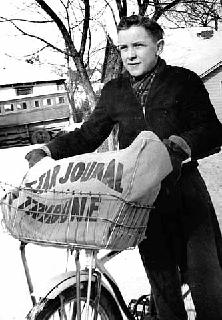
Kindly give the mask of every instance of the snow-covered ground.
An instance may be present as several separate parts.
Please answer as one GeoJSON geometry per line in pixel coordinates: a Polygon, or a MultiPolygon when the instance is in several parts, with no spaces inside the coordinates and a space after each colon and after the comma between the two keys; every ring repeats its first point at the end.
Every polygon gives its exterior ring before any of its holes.
{"type": "Polygon", "coordinates": [[[205,181],[209,191],[216,211],[220,225],[222,231],[222,150],[221,152],[199,161],[200,165],[199,168],[202,175],[205,181]]]}
{"type": "MultiPolygon", "coordinates": [[[[19,242],[11,237],[1,227],[0,232],[0,252],[1,256],[0,281],[0,299],[1,303],[0,314],[0,320],[23,320],[25,315],[31,307],[31,301],[29,295],[19,250],[19,242]]],[[[112,260],[107,266],[117,281],[124,296],[127,301],[149,291],[149,285],[139,255],[138,250],[127,250],[112,260]]],[[[34,288],[38,291],[43,283],[50,279],[52,276],[65,271],[67,258],[65,250],[49,248],[44,248],[32,245],[28,245],[26,249],[30,270],[33,277],[34,288]]],[[[24,160],[24,156],[33,146],[0,150],[0,181],[5,181],[17,185],[28,168],[26,160],[24,160]]],[[[222,152],[200,161],[200,169],[205,179],[212,197],[222,227],[222,152]]],[[[72,258],[68,265],[69,269],[73,263],[72,258]]]]}

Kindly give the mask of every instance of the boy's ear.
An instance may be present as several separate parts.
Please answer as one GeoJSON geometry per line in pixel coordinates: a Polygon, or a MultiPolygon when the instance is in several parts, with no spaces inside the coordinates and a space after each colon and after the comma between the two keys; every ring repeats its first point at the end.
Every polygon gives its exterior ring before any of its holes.
{"type": "Polygon", "coordinates": [[[159,41],[158,39],[157,46],[157,55],[160,55],[162,53],[164,45],[164,41],[165,40],[161,39],[159,41]]]}

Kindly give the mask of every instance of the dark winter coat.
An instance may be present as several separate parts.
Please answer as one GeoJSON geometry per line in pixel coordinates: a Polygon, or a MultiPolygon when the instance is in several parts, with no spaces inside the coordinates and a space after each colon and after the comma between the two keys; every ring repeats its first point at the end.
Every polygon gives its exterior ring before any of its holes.
{"type": "Polygon", "coordinates": [[[173,134],[182,136],[191,148],[193,158],[200,158],[209,153],[213,148],[222,145],[222,126],[217,117],[209,99],[208,93],[199,77],[194,73],[184,68],[169,66],[162,60],[152,84],[145,108],[145,117],[142,109],[131,87],[130,81],[129,77],[121,77],[111,81],[105,85],[102,91],[100,99],[96,107],[88,121],[83,124],[81,128],[57,138],[49,143],[48,146],[52,153],[53,158],[57,159],[93,151],[101,144],[111,131],[115,123],[119,123],[119,142],[120,148],[125,148],[133,141],[140,131],[145,130],[151,130],[158,135],[160,139],[167,138],[173,134]]]}
{"type": "Polygon", "coordinates": [[[81,128],[56,138],[47,145],[51,151],[53,159],[57,159],[94,151],[108,137],[114,125],[119,123],[119,145],[121,149],[129,146],[141,130],[151,130],[158,135],[160,139],[167,138],[171,135],[177,135],[183,138],[190,146],[193,160],[183,168],[183,173],[181,181],[174,190],[169,193],[166,189],[162,190],[156,202],[156,210],[152,213],[148,227],[148,238],[140,247],[142,253],[149,262],[151,267],[166,266],[170,263],[171,258],[180,264],[186,265],[186,250],[183,250],[196,228],[210,220],[213,227],[211,241],[214,237],[218,239],[217,243],[222,242],[214,210],[205,186],[196,168],[197,164],[196,160],[209,154],[214,148],[222,145],[222,125],[217,118],[206,90],[200,78],[194,73],[184,68],[166,65],[165,61],[161,60],[155,78],[154,77],[144,111],[139,103],[132,89],[129,76],[122,76],[107,83],[103,88],[99,102],[88,121],[83,124],[81,128]],[[169,248],[172,253],[172,257],[165,254],[169,248]]]}

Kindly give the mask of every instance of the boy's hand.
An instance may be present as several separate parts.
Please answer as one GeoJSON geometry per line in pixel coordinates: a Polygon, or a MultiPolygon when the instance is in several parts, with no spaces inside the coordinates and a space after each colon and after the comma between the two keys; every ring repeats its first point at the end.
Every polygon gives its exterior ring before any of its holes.
{"type": "Polygon", "coordinates": [[[181,172],[182,162],[188,158],[189,158],[189,154],[180,147],[179,145],[168,139],[164,139],[163,142],[167,149],[169,153],[173,169],[173,171],[168,175],[166,179],[173,184],[176,184],[179,179],[181,175],[181,172]]]}
{"type": "Polygon", "coordinates": [[[46,152],[44,150],[40,149],[34,149],[32,150],[26,154],[25,158],[28,162],[29,164],[29,168],[33,167],[33,166],[43,158],[47,156],[46,152]]]}

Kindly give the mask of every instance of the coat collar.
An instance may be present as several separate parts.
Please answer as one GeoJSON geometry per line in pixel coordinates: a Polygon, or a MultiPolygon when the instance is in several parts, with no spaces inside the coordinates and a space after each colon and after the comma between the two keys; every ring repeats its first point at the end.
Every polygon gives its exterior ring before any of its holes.
{"type": "MultiPolygon", "coordinates": [[[[156,70],[154,79],[152,83],[151,87],[149,91],[149,94],[147,98],[146,104],[149,104],[153,97],[157,94],[158,90],[163,84],[163,80],[162,75],[163,75],[167,65],[166,64],[165,60],[164,60],[160,58],[159,63],[156,70]]],[[[125,71],[122,75],[122,85],[123,85],[122,89],[125,90],[132,90],[131,80],[131,76],[128,71],[125,71]]]]}

